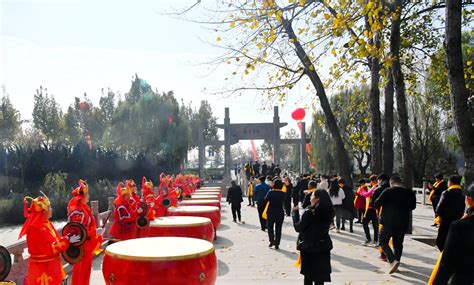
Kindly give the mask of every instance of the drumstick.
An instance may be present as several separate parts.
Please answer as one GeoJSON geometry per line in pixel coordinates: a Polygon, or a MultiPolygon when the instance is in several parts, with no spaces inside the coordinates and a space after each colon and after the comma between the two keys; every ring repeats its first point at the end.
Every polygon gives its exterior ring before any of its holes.
{"type": "Polygon", "coordinates": [[[102,229],[104,229],[106,224],[107,224],[108,221],[113,211],[111,209],[110,211],[104,222],[103,221],[102,229]]]}

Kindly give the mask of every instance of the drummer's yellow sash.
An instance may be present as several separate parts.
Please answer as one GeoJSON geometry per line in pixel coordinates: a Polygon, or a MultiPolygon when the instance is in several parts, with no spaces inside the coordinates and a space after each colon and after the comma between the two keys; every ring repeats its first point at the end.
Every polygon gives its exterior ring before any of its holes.
{"type": "MultiPolygon", "coordinates": [[[[264,210],[262,214],[262,218],[266,220],[267,220],[267,213],[269,206],[270,202],[267,202],[264,210]]],[[[278,191],[285,192],[282,189],[275,189],[272,191],[278,191]]],[[[283,187],[285,187],[284,185],[283,187]]]]}

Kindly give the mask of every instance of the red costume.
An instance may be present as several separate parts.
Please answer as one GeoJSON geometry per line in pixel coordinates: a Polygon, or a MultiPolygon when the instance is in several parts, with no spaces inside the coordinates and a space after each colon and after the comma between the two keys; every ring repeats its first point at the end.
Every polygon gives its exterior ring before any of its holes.
{"type": "Polygon", "coordinates": [[[366,197],[368,190],[367,184],[366,186],[365,184],[360,186],[359,187],[356,192],[356,196],[354,201],[354,205],[356,209],[361,210],[365,210],[366,206],[366,197]]]}
{"type": "Polygon", "coordinates": [[[68,210],[68,218],[70,222],[77,222],[82,224],[86,228],[87,234],[87,239],[84,245],[84,258],[73,266],[72,281],[72,285],[88,285],[89,283],[92,265],[93,253],[100,248],[102,241],[102,236],[97,234],[97,228],[95,219],[90,208],[87,204],[83,204],[81,200],[89,191],[87,184],[83,180],[79,180],[79,185],[72,193],[73,197],[70,201],[67,208],[68,210]]]}
{"type": "Polygon", "coordinates": [[[155,212],[154,208],[155,204],[155,195],[153,191],[153,184],[151,181],[147,181],[146,177],[142,177],[142,198],[145,203],[147,203],[149,210],[147,217],[150,221],[154,220],[155,216],[155,212]]]}
{"type": "Polygon", "coordinates": [[[128,188],[123,187],[124,185],[121,181],[117,187],[117,198],[115,199],[114,220],[111,229],[110,234],[115,238],[121,240],[132,239],[137,237],[137,228],[135,223],[137,218],[136,210],[136,206],[137,202],[131,198],[132,194],[128,188]]]}
{"type": "Polygon", "coordinates": [[[30,255],[28,269],[28,285],[59,285],[65,277],[65,274],[61,264],[60,252],[66,250],[69,246],[68,238],[60,236],[50,221],[47,215],[50,210],[50,202],[47,197],[44,196],[34,199],[27,197],[24,201],[24,212],[26,219],[25,223],[22,228],[18,238],[26,236],[28,251],[30,255]],[[27,209],[27,199],[33,200],[29,209],[27,209]]]}

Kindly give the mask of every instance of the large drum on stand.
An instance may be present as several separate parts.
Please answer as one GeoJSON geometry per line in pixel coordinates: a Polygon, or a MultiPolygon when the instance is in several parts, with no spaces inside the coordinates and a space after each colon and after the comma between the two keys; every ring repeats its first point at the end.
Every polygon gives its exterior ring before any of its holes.
{"type": "Polygon", "coordinates": [[[221,219],[220,211],[218,207],[210,206],[183,206],[176,208],[168,208],[167,215],[170,216],[192,216],[205,217],[210,218],[216,231],[219,228],[221,219]]]}
{"type": "Polygon", "coordinates": [[[214,228],[212,222],[209,218],[192,216],[168,216],[157,218],[151,222],[146,230],[144,230],[143,237],[181,237],[196,238],[206,240],[212,242],[215,237],[214,228]]]}
{"type": "Polygon", "coordinates": [[[132,284],[149,285],[161,284],[166,285],[170,284],[177,285],[210,285],[215,283],[217,275],[217,261],[214,250],[213,244],[207,241],[200,239],[177,237],[149,237],[129,240],[118,242],[111,245],[106,248],[104,257],[102,270],[106,284],[115,285],[128,285],[132,284]]]}
{"type": "Polygon", "coordinates": [[[196,200],[190,199],[192,200],[184,200],[180,202],[180,205],[183,206],[214,206],[219,208],[220,210],[221,208],[221,202],[218,200],[206,199],[200,200],[196,200]]]}
{"type": "Polygon", "coordinates": [[[216,194],[217,195],[212,195],[196,194],[192,194],[191,196],[191,200],[210,200],[208,199],[215,200],[219,200],[219,196],[216,194]]]}

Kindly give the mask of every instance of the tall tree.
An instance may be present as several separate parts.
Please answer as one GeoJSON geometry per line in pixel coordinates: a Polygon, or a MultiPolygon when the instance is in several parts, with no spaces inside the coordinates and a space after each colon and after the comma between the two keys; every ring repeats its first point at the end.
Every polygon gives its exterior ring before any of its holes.
{"type": "Polygon", "coordinates": [[[0,110],[0,145],[10,144],[14,142],[16,138],[21,132],[21,121],[20,114],[13,106],[7,94],[4,93],[1,99],[0,110]]]}
{"type": "Polygon", "coordinates": [[[464,155],[465,161],[465,178],[467,186],[474,181],[474,129],[472,119],[470,115],[468,104],[468,100],[471,95],[468,91],[466,87],[462,50],[461,24],[462,16],[462,5],[461,0],[446,0],[445,34],[446,36],[445,43],[449,90],[451,101],[451,106],[454,116],[455,125],[464,155]]]}
{"type": "Polygon", "coordinates": [[[408,119],[408,111],[406,105],[406,94],[404,76],[400,59],[401,55],[400,53],[401,43],[401,33],[400,29],[403,5],[403,0],[395,0],[393,5],[392,22],[390,37],[390,53],[392,60],[392,73],[396,98],[396,103],[400,128],[403,159],[403,172],[402,174],[405,186],[411,189],[413,186],[413,178],[414,168],[412,147],[411,146],[410,131],[408,119]]]}
{"type": "Polygon", "coordinates": [[[34,105],[32,117],[33,117],[33,123],[34,127],[42,132],[46,138],[46,144],[57,143],[61,137],[63,128],[62,127],[62,112],[59,105],[56,101],[54,97],[49,95],[47,89],[40,86],[40,88],[36,90],[36,94],[34,96],[34,105]]]}

